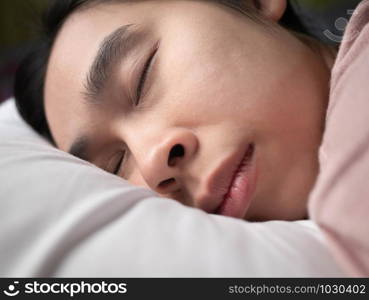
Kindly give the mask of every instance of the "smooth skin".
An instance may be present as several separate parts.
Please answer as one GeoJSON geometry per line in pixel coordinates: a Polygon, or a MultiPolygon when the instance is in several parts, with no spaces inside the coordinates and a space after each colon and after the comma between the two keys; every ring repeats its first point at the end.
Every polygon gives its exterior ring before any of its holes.
{"type": "Polygon", "coordinates": [[[92,6],[73,13],[64,24],[53,48],[48,67],[45,88],[45,106],[47,119],[58,148],[67,151],[76,137],[84,133],[91,142],[88,149],[89,161],[112,173],[125,150],[123,165],[118,175],[135,185],[146,186],[162,195],[179,201],[184,204],[209,211],[214,207],[205,182],[223,160],[237,152],[246,150],[248,144],[254,143],[258,177],[256,189],[244,219],[251,221],[266,220],[294,220],[307,218],[306,203],[319,171],[318,152],[324,128],[325,113],[328,102],[330,70],[333,62],[329,49],[308,40],[304,41],[277,24],[286,7],[286,0],[257,0],[259,13],[270,25],[260,24],[229,8],[206,1],[151,0],[126,3],[111,2],[92,6]],[[132,23],[150,33],[143,46],[132,56],[118,65],[118,69],[109,80],[100,98],[101,102],[97,107],[85,101],[84,89],[88,71],[104,38],[121,26],[132,23]],[[144,95],[137,107],[131,96],[137,81],[137,65],[148,56],[150,49],[160,41],[146,86],[144,95]],[[168,158],[175,145],[182,145],[184,152],[170,163],[168,158]],[[207,196],[208,202],[200,203],[207,196]]]}

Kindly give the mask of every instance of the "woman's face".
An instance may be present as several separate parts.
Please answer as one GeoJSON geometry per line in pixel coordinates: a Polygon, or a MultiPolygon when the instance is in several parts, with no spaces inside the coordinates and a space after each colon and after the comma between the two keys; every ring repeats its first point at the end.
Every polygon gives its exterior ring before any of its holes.
{"type": "Polygon", "coordinates": [[[73,153],[114,174],[124,155],[118,175],[137,185],[148,187],[160,194],[206,211],[249,220],[285,219],[292,220],[306,217],[306,201],[318,171],[317,151],[321,138],[328,92],[328,72],[320,57],[292,35],[281,28],[274,30],[251,20],[235,11],[213,3],[196,1],[145,1],[133,3],[113,3],[100,5],[79,11],[70,16],[59,34],[50,57],[45,88],[45,105],[47,119],[58,148],[68,152],[76,141],[80,141],[73,149],[73,153]]]}

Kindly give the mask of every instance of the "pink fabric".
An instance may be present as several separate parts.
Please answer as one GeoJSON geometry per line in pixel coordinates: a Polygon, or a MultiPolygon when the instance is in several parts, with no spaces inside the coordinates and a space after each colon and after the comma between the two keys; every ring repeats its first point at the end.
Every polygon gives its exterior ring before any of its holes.
{"type": "Polygon", "coordinates": [[[357,277],[369,276],[369,0],[365,0],[357,8],[347,28],[332,74],[330,100],[326,118],[326,126],[319,154],[321,169],[315,186],[310,196],[308,205],[310,218],[317,222],[327,238],[333,254],[337,260],[347,272],[348,275],[357,277]]]}

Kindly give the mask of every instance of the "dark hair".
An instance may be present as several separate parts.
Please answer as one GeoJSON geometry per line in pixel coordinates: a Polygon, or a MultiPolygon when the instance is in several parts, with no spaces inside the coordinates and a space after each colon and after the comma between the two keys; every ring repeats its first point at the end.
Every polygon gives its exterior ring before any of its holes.
{"type": "MultiPolygon", "coordinates": [[[[55,146],[56,145],[47,122],[44,106],[44,87],[47,67],[50,53],[58,33],[63,24],[72,13],[80,9],[104,2],[104,0],[54,0],[44,14],[42,18],[41,29],[41,35],[39,39],[21,62],[17,70],[15,78],[14,91],[16,106],[22,118],[37,132],[55,146]]],[[[197,0],[200,1],[209,1],[223,5],[236,10],[249,17],[256,20],[260,20],[255,13],[255,4],[258,2],[253,0],[248,1],[242,0],[197,0]]],[[[133,0],[105,0],[105,2],[110,1],[117,1],[128,2],[133,0]]]]}

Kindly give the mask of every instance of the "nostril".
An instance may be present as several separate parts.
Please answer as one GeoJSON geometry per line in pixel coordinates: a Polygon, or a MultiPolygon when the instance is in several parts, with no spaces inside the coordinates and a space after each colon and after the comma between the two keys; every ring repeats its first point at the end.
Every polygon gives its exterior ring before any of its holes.
{"type": "Polygon", "coordinates": [[[176,144],[171,150],[169,154],[168,163],[169,166],[173,166],[176,164],[177,158],[180,158],[184,156],[185,155],[185,151],[184,147],[180,144],[176,144]]]}
{"type": "Polygon", "coordinates": [[[170,179],[165,180],[161,182],[160,183],[158,186],[159,188],[163,189],[169,186],[174,183],[175,183],[175,179],[174,178],[170,178],[170,179]]]}

